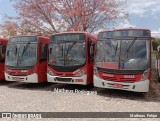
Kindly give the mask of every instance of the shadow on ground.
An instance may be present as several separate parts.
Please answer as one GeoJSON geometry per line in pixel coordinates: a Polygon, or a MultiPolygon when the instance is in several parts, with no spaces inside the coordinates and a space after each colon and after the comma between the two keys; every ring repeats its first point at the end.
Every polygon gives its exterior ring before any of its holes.
{"type": "Polygon", "coordinates": [[[37,90],[46,91],[51,91],[55,92],[53,91],[58,88],[58,89],[73,90],[77,89],[79,90],[83,90],[90,91],[94,88],[93,85],[94,84],[84,85],[80,85],[64,84],[48,83],[49,82],[37,83],[26,83],[20,82],[8,83],[8,85],[6,81],[6,85],[10,88],[20,89],[29,90],[35,90],[39,91],[37,90]]]}
{"type": "Polygon", "coordinates": [[[155,102],[160,102],[160,84],[157,79],[157,75],[155,70],[153,70],[152,73],[152,78],[151,80],[149,92],[145,93],[132,92],[128,91],[119,90],[107,89],[97,89],[98,91],[98,95],[106,97],[115,98],[126,99],[140,101],[155,102]]]}
{"type": "Polygon", "coordinates": [[[71,90],[75,90],[76,89],[82,91],[80,90],[91,91],[97,91],[98,96],[101,96],[111,98],[125,99],[130,100],[142,101],[153,102],[160,102],[160,84],[157,80],[157,74],[156,69],[153,69],[152,72],[152,76],[150,85],[150,89],[149,92],[144,94],[140,93],[132,92],[128,91],[118,90],[106,89],[93,87],[93,85],[91,84],[86,86],[82,85],[75,85],[67,84],[63,84],[47,83],[47,82],[36,84],[29,83],[15,82],[10,82],[2,81],[0,82],[0,86],[7,86],[9,88],[19,89],[28,90],[35,90],[40,91],[38,90],[45,91],[50,91],[54,92],[54,90],[58,88],[59,89],[71,90]]]}

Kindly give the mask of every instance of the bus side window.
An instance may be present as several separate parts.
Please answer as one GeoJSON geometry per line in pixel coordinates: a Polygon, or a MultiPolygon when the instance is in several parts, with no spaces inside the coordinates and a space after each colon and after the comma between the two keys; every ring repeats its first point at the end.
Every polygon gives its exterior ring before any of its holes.
{"type": "Polygon", "coordinates": [[[88,62],[93,62],[94,58],[94,53],[95,47],[95,43],[93,42],[89,39],[88,44],[88,62]]]}
{"type": "Polygon", "coordinates": [[[1,44],[0,51],[0,61],[3,62],[5,61],[6,48],[6,46],[2,45],[1,44]]]}
{"type": "Polygon", "coordinates": [[[40,61],[42,62],[47,60],[47,47],[49,47],[45,44],[41,44],[40,50],[41,48],[40,53],[40,61]]]}

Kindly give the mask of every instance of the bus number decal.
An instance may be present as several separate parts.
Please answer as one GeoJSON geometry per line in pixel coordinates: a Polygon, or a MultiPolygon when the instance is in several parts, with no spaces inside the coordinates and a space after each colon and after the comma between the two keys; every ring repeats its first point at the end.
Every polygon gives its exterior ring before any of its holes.
{"type": "Polygon", "coordinates": [[[135,78],[135,75],[124,75],[124,78],[135,78]]]}

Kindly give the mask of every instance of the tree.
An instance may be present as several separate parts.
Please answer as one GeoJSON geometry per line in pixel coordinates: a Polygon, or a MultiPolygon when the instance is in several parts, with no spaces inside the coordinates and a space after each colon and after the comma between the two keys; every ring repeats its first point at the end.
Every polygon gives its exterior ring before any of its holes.
{"type": "Polygon", "coordinates": [[[2,24],[0,24],[1,32],[0,32],[2,36],[3,34],[3,38],[4,37],[14,36],[17,35],[17,31],[19,27],[16,23],[10,21],[6,21],[2,24]]]}
{"type": "Polygon", "coordinates": [[[22,31],[27,27],[27,30],[31,32],[51,34],[51,33],[65,31],[87,31],[92,32],[101,28],[104,28],[109,24],[113,23],[122,18],[126,18],[126,14],[122,12],[120,8],[127,2],[124,0],[16,0],[12,2],[14,2],[14,6],[17,11],[18,15],[18,16],[11,20],[13,21],[19,25],[22,31]]]}

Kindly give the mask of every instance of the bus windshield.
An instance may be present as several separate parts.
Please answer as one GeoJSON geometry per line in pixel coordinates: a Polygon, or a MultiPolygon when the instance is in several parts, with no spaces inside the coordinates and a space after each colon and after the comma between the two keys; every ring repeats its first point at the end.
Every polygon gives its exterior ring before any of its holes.
{"type": "Polygon", "coordinates": [[[79,41],[72,41],[74,40],[65,42],[54,43],[54,42],[49,45],[49,64],[56,66],[77,66],[85,64],[86,58],[85,44],[85,40],[83,41],[77,42],[79,41]]]}
{"type": "Polygon", "coordinates": [[[37,61],[37,44],[35,43],[26,42],[24,43],[10,43],[7,45],[6,54],[6,66],[13,67],[30,67],[35,65],[37,61]]]}
{"type": "Polygon", "coordinates": [[[149,42],[146,38],[142,38],[122,39],[124,38],[117,40],[119,39],[115,39],[111,38],[113,39],[107,39],[99,40],[97,43],[97,49],[95,61],[95,66],[101,68],[111,69],[116,70],[144,70],[148,67],[149,61],[149,42]]]}

